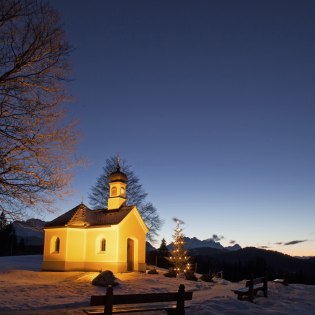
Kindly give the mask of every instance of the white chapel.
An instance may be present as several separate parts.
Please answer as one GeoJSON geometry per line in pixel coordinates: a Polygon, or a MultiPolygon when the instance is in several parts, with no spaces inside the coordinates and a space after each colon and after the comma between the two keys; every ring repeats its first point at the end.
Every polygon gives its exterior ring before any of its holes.
{"type": "Polygon", "coordinates": [[[93,271],[110,270],[114,272],[141,271],[145,271],[146,267],[145,262],[146,236],[148,229],[143,220],[136,206],[126,206],[126,196],[127,178],[126,174],[120,171],[119,161],[117,161],[117,170],[110,175],[108,206],[107,209],[92,210],[82,203],[48,223],[44,227],[45,238],[44,239],[44,253],[43,257],[42,270],[69,271],[79,270],[86,271],[93,271]]]}

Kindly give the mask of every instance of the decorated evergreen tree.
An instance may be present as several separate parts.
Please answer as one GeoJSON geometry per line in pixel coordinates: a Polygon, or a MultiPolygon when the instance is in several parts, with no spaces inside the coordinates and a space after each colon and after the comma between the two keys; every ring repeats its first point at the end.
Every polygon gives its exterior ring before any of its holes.
{"type": "Polygon", "coordinates": [[[182,227],[180,226],[184,224],[185,223],[181,220],[176,218],[172,219],[176,222],[176,227],[174,231],[173,238],[173,247],[170,254],[170,257],[167,258],[171,263],[173,265],[172,269],[176,274],[177,276],[180,275],[187,273],[190,269],[190,265],[189,261],[190,257],[187,255],[187,251],[185,248],[184,236],[182,227]]]}

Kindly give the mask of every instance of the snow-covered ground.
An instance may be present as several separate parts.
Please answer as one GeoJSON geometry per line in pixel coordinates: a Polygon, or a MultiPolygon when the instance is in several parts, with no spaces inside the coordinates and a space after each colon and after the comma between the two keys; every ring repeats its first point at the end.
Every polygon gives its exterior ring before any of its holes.
{"type": "MultiPolygon", "coordinates": [[[[83,314],[82,309],[88,308],[90,295],[105,293],[105,288],[91,286],[91,280],[98,274],[91,272],[44,272],[40,271],[42,256],[16,256],[14,257],[0,257],[0,314],[83,314]]],[[[255,299],[254,303],[243,301],[238,301],[235,295],[231,290],[242,286],[244,282],[238,283],[231,283],[227,281],[218,279],[216,283],[194,282],[181,279],[165,278],[160,271],[160,275],[154,275],[135,273],[129,273],[115,274],[121,284],[114,288],[114,293],[140,293],[177,291],[179,284],[184,283],[187,290],[194,291],[192,301],[186,303],[190,305],[185,314],[239,315],[273,314],[282,315],[315,315],[315,286],[297,285],[285,286],[269,282],[269,298],[260,297],[255,299]]],[[[155,312],[151,314],[164,314],[164,312],[155,312]]]]}

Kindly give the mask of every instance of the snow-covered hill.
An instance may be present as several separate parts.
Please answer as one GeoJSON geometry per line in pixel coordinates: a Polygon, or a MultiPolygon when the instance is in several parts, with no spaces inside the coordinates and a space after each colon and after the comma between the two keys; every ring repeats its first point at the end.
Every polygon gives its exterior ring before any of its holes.
{"type": "MultiPolygon", "coordinates": [[[[183,283],[187,291],[193,291],[193,300],[186,303],[191,307],[186,311],[186,315],[263,315],[267,314],[290,315],[315,315],[315,286],[297,284],[285,286],[271,282],[268,283],[268,298],[260,297],[256,298],[254,304],[246,301],[239,301],[232,290],[244,286],[245,282],[233,283],[219,278],[213,283],[198,281],[190,281],[179,278],[167,278],[163,276],[165,270],[158,269],[159,274],[155,275],[134,272],[115,274],[118,279],[119,285],[114,288],[114,294],[146,293],[153,292],[172,292],[177,291],[179,284],[183,283]]],[[[22,256],[0,257],[0,314],[35,315],[50,315],[54,314],[67,315],[83,314],[82,310],[88,308],[90,296],[104,294],[104,288],[92,286],[90,281],[99,274],[95,272],[44,272],[40,271],[42,256],[22,256]]],[[[162,312],[153,312],[152,315],[160,315],[162,312]]]]}

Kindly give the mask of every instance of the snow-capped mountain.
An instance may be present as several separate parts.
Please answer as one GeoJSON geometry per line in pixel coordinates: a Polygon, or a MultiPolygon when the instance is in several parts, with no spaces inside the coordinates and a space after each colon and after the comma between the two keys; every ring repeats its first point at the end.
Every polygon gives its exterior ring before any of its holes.
{"type": "Polygon", "coordinates": [[[232,246],[228,246],[224,248],[228,250],[231,251],[236,251],[242,249],[242,248],[239,244],[235,244],[232,246]]]}
{"type": "MultiPolygon", "coordinates": [[[[225,247],[219,242],[217,242],[210,238],[205,240],[199,240],[199,239],[195,237],[191,238],[187,237],[184,237],[185,246],[187,249],[202,248],[211,248],[227,250],[231,251],[235,251],[241,249],[240,245],[236,244],[235,244],[232,246],[225,247]]],[[[171,248],[172,245],[170,244],[169,243],[168,248],[171,248]]]]}
{"type": "Polygon", "coordinates": [[[212,239],[200,240],[199,239],[195,237],[191,238],[187,237],[184,237],[184,241],[186,244],[185,248],[186,247],[188,249],[205,247],[209,247],[219,249],[224,249],[224,245],[223,247],[220,242],[216,242],[212,239]]]}
{"type": "Polygon", "coordinates": [[[43,229],[45,222],[38,219],[30,219],[26,221],[14,221],[13,223],[13,227],[16,238],[18,243],[23,239],[24,245],[29,246],[39,246],[43,245],[44,234],[43,229]]]}

